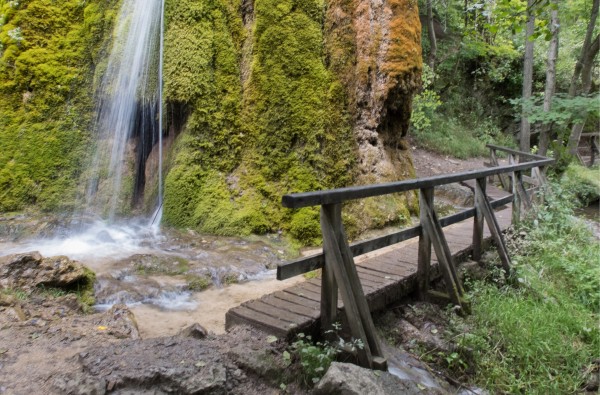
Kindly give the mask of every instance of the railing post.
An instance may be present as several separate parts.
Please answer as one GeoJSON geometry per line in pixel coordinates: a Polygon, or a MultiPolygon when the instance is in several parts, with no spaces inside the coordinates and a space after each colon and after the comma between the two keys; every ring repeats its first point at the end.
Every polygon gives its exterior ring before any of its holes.
{"type": "Polygon", "coordinates": [[[419,296],[421,300],[426,300],[429,287],[430,276],[431,250],[432,245],[430,236],[425,230],[424,224],[427,219],[427,214],[424,208],[428,205],[433,206],[434,190],[433,188],[427,188],[425,189],[421,189],[419,195],[420,218],[421,228],[419,239],[418,256],[417,280],[419,296]]]}
{"type": "MultiPolygon", "coordinates": [[[[481,197],[477,195],[481,194],[480,188],[475,188],[475,208],[476,210],[474,218],[473,235],[473,251],[472,256],[475,261],[479,261],[482,256],[483,242],[484,220],[484,215],[480,205],[476,202],[480,201],[481,197]]],[[[484,192],[486,189],[486,178],[476,178],[476,183],[480,185],[481,188],[484,192]]]]}
{"type": "MultiPolygon", "coordinates": [[[[370,311],[354,262],[353,256],[348,244],[341,218],[341,203],[323,205],[321,211],[321,226],[323,234],[323,247],[326,259],[326,270],[332,269],[334,279],[338,286],[341,294],[347,319],[351,334],[354,338],[363,342],[364,348],[358,350],[358,362],[364,367],[380,369],[386,369],[387,365],[375,330],[370,311]]],[[[327,300],[321,300],[321,310],[328,314],[327,320],[333,316],[331,310],[337,307],[337,300],[334,306],[331,294],[334,287],[330,286],[327,300]]]]}
{"type": "Polygon", "coordinates": [[[513,194],[514,198],[513,202],[512,221],[516,224],[520,222],[521,217],[521,213],[523,206],[527,211],[533,206],[523,183],[523,178],[522,171],[515,171],[513,174],[513,194]]]}
{"type": "MultiPolygon", "coordinates": [[[[325,264],[323,265],[321,283],[322,281],[321,292],[321,326],[322,334],[324,335],[329,331],[333,329],[333,325],[337,320],[338,289],[334,274],[333,267],[332,267],[335,257],[332,250],[324,246],[323,252],[325,257],[325,264]]],[[[327,213],[327,211],[324,206],[321,206],[321,223],[322,235],[326,234],[325,226],[329,226],[325,220],[327,213]]]]}
{"type": "MultiPolygon", "coordinates": [[[[514,172],[506,178],[508,178],[508,183],[506,191],[507,190],[513,190],[514,186],[514,172]]],[[[514,154],[510,153],[508,155],[508,164],[511,165],[515,164],[515,159],[514,154]]]]}

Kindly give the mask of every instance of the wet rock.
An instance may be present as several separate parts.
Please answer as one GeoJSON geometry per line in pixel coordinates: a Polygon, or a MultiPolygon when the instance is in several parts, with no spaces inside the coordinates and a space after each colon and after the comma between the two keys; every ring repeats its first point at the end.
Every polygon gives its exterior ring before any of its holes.
{"type": "Polygon", "coordinates": [[[84,373],[89,376],[103,379],[107,384],[107,391],[116,394],[161,394],[166,393],[189,394],[226,394],[228,382],[236,381],[223,357],[224,353],[204,341],[193,339],[175,338],[156,338],[147,340],[111,342],[104,345],[90,348],[77,356],[84,373]]]}
{"type": "Polygon", "coordinates": [[[278,384],[281,378],[282,373],[286,368],[282,357],[276,357],[269,349],[263,349],[255,350],[243,345],[241,345],[231,349],[228,353],[228,356],[241,368],[267,380],[274,384],[278,384]]]}
{"type": "Polygon", "coordinates": [[[422,330],[405,320],[400,320],[398,323],[398,330],[401,336],[403,342],[413,341],[423,346],[429,350],[437,349],[443,352],[449,351],[449,345],[440,340],[440,338],[436,335],[439,333],[435,326],[430,323],[424,323],[422,330]]]}
{"type": "Polygon", "coordinates": [[[69,375],[65,375],[54,379],[53,384],[53,389],[59,393],[69,395],[73,394],[102,395],[106,394],[106,389],[107,385],[104,379],[100,378],[91,377],[79,372],[69,375]]]}
{"type": "Polygon", "coordinates": [[[107,230],[102,230],[96,235],[96,239],[101,242],[106,243],[115,243],[115,241],[107,230]]]}
{"type": "Polygon", "coordinates": [[[413,381],[401,379],[387,372],[377,372],[350,364],[333,362],[325,375],[319,382],[314,391],[314,395],[389,395],[404,394],[408,395],[417,394],[448,394],[445,391],[427,387],[419,383],[413,381]]]}
{"type": "Polygon", "coordinates": [[[107,333],[119,339],[131,339],[135,340],[140,338],[138,326],[134,315],[126,305],[116,305],[103,314],[101,319],[97,324],[99,328],[107,328],[101,330],[106,330],[107,333]]]}
{"type": "Polygon", "coordinates": [[[17,304],[18,304],[18,300],[15,296],[7,294],[0,293],[0,306],[13,306],[17,304]]]}
{"type": "Polygon", "coordinates": [[[56,298],[54,302],[59,305],[65,307],[69,312],[78,313],[83,312],[83,307],[76,295],[72,294],[68,294],[63,296],[56,298]]]}
{"type": "Polygon", "coordinates": [[[20,306],[16,305],[15,306],[6,308],[2,313],[7,320],[13,322],[22,322],[27,320],[27,317],[25,313],[21,308],[20,306]]]}
{"type": "Polygon", "coordinates": [[[178,336],[182,337],[186,337],[198,339],[202,339],[206,337],[208,335],[208,331],[198,323],[195,323],[181,330],[178,334],[178,336]]]}
{"type": "Polygon", "coordinates": [[[52,287],[67,288],[75,284],[87,282],[86,271],[83,265],[64,256],[44,258],[37,252],[31,252],[27,253],[11,255],[4,257],[0,257],[0,286],[7,288],[16,288],[30,291],[41,285],[52,287]]]}

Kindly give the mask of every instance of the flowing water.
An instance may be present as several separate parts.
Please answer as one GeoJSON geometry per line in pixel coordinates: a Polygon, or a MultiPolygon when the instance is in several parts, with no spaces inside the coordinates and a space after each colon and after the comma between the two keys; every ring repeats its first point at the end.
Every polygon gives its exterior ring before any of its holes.
{"type": "MultiPolygon", "coordinates": [[[[162,152],[162,131],[163,127],[162,100],[162,64],[163,46],[162,42],[164,10],[163,0],[125,0],[121,7],[113,36],[113,45],[97,96],[97,115],[96,130],[98,141],[91,168],[91,175],[86,195],[86,210],[113,221],[119,211],[130,205],[143,194],[145,184],[146,160],[155,145],[162,152]],[[133,178],[134,186],[127,188],[123,185],[125,179],[129,184],[133,178]]],[[[158,168],[152,172],[158,173],[157,198],[156,207],[160,208],[162,201],[162,158],[158,158],[158,168]]]]}

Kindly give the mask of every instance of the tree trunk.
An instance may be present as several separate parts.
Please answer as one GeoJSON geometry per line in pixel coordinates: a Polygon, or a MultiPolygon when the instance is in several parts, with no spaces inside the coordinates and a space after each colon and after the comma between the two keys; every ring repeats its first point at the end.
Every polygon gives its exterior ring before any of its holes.
{"type": "MultiPolygon", "coordinates": [[[[587,52],[583,58],[583,63],[581,68],[582,94],[587,94],[591,91],[592,80],[593,62],[600,49],[600,35],[597,35],[596,37],[589,47],[587,52]]],[[[569,153],[574,156],[578,156],[577,150],[582,132],[584,128],[585,122],[573,125],[568,144],[569,153]]]]}
{"type": "Polygon", "coordinates": [[[433,12],[433,5],[432,7],[433,0],[427,0],[427,26],[428,36],[430,44],[430,49],[428,61],[428,64],[432,71],[433,72],[435,70],[435,66],[437,53],[437,44],[434,27],[433,12]]]}
{"type": "MultiPolygon", "coordinates": [[[[535,17],[532,9],[536,0],[528,0],[527,12],[528,16],[526,27],[524,64],[522,97],[523,101],[529,100],[532,94],[533,74],[534,46],[533,36],[535,28],[535,17]]],[[[523,110],[522,112],[520,135],[520,150],[523,152],[530,152],[530,124],[523,110]]]]}
{"type": "MultiPolygon", "coordinates": [[[[550,28],[552,33],[552,38],[549,44],[548,56],[546,64],[547,66],[545,91],[543,108],[544,112],[550,112],[552,99],[555,91],[556,81],[556,63],[559,47],[559,21],[558,10],[553,10],[551,13],[551,24],[550,28]]],[[[548,150],[551,127],[550,123],[543,125],[540,133],[539,148],[539,154],[545,156],[548,150]]],[[[553,0],[553,4],[556,4],[556,0],[553,0]]]]}
{"type": "Polygon", "coordinates": [[[578,91],[578,82],[581,75],[587,52],[592,43],[591,42],[599,10],[600,0],[594,0],[591,11],[590,19],[586,33],[580,56],[576,64],[573,76],[571,82],[569,90],[569,95],[572,97],[576,96],[578,91]]]}

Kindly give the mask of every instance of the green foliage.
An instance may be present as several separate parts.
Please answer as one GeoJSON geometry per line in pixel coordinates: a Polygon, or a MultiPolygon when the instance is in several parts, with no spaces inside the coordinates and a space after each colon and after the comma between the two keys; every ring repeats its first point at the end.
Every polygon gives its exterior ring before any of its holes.
{"type": "Polygon", "coordinates": [[[73,207],[78,177],[86,156],[86,147],[91,116],[92,67],[112,17],[110,10],[114,2],[69,0],[59,3],[47,0],[31,0],[16,2],[0,1],[0,100],[0,145],[4,148],[0,159],[0,211],[17,210],[35,204],[46,210],[73,207]]]}
{"type": "Polygon", "coordinates": [[[577,199],[582,205],[586,205],[600,198],[600,170],[598,167],[590,168],[585,167],[575,164],[570,164],[562,175],[561,182],[564,192],[570,195],[573,199],[577,199]]]}
{"type": "Polygon", "coordinates": [[[458,324],[455,329],[461,350],[473,357],[476,384],[496,393],[526,393],[537,394],[578,392],[583,381],[582,373],[597,355],[600,344],[598,321],[600,302],[600,268],[597,264],[600,253],[600,245],[593,240],[589,230],[572,216],[572,196],[559,185],[552,185],[552,191],[545,194],[546,204],[535,212],[515,234],[522,235],[512,241],[511,253],[515,270],[514,281],[493,283],[477,282],[470,284],[474,315],[467,318],[467,322],[473,329],[469,334],[458,324]]]}
{"type": "MultiPolygon", "coordinates": [[[[298,333],[296,341],[291,344],[290,352],[284,352],[283,357],[285,362],[289,364],[295,360],[299,361],[301,367],[300,376],[300,381],[309,388],[313,386],[324,376],[332,362],[336,360],[337,355],[343,351],[353,353],[365,346],[358,339],[347,342],[338,336],[337,342],[324,341],[322,342],[318,341],[314,342],[311,336],[306,336],[302,333],[298,333]]],[[[334,334],[339,332],[341,328],[337,323],[333,330],[326,332],[329,334],[334,334]]]]}
{"type": "Polygon", "coordinates": [[[431,127],[431,121],[437,108],[442,104],[439,95],[431,89],[432,87],[435,76],[433,71],[428,65],[424,64],[422,74],[422,91],[414,96],[411,118],[411,127],[417,131],[421,132],[431,127]]]}
{"type": "Polygon", "coordinates": [[[435,114],[432,121],[432,126],[421,131],[417,130],[413,132],[415,139],[420,145],[440,154],[447,155],[459,158],[466,158],[486,155],[488,151],[485,145],[489,143],[512,147],[514,144],[510,137],[503,134],[498,128],[497,124],[491,119],[485,119],[475,126],[470,126],[464,119],[460,120],[456,118],[435,114]]]}
{"type": "Polygon", "coordinates": [[[596,95],[569,97],[563,94],[555,94],[552,98],[552,103],[551,110],[547,112],[543,110],[543,96],[534,97],[525,101],[519,99],[509,100],[517,109],[523,111],[531,123],[552,124],[560,126],[567,126],[573,123],[584,123],[589,116],[594,116],[598,118],[600,114],[600,96],[596,95]]]}

